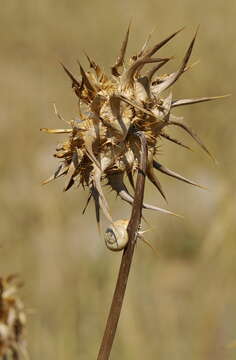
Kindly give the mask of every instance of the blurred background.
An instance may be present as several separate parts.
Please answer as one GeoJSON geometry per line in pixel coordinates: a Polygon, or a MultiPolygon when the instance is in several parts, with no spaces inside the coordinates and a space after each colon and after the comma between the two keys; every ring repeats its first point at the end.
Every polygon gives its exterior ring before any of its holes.
{"type": "MultiPolygon", "coordinates": [[[[1,54],[0,61],[1,95],[0,149],[0,274],[19,273],[25,283],[21,295],[28,310],[28,335],[29,351],[32,359],[77,359],[84,360],[96,358],[114,288],[121,255],[108,252],[98,234],[93,206],[89,205],[86,215],[81,215],[88,193],[75,189],[63,193],[64,180],[60,180],[43,187],[40,182],[52,174],[58,163],[52,155],[62,135],[49,135],[38,131],[42,127],[65,127],[54,114],[53,103],[67,121],[77,116],[77,104],[70,82],[60,66],[60,60],[78,75],[77,58],[87,67],[84,50],[108,71],[116,58],[128,24],[132,18],[132,28],[128,50],[130,55],[142,46],[148,33],[154,29],[152,44],[183,26],[187,28],[161,51],[161,55],[176,56],[166,70],[173,71],[178,65],[199,23],[200,29],[191,62],[200,60],[199,64],[181,78],[173,89],[174,98],[219,95],[232,93],[231,98],[209,103],[199,104],[176,110],[199,135],[219,161],[217,167],[180,129],[171,133],[193,147],[193,153],[163,141],[160,148],[160,161],[169,167],[209,188],[205,191],[160,175],[160,179],[168,197],[168,208],[183,215],[184,219],[148,212],[144,214],[149,223],[142,226],[147,232],[146,237],[158,251],[158,256],[140,241],[137,246],[117,335],[112,352],[111,359],[211,360],[236,359],[236,349],[229,345],[236,339],[236,303],[235,182],[236,178],[235,161],[236,150],[235,143],[236,124],[234,110],[236,46],[235,37],[236,2],[232,0],[225,2],[221,0],[199,2],[191,0],[171,1],[88,1],[65,0],[15,1],[1,2],[0,25],[1,54]]],[[[131,209],[111,194],[107,194],[115,218],[128,217],[131,209]]],[[[152,185],[146,184],[146,200],[160,206],[167,206],[152,185]]]]}

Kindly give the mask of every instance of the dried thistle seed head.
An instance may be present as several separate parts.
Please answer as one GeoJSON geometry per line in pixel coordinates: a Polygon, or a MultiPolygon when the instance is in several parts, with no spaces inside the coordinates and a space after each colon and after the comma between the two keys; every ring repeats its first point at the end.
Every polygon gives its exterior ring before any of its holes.
{"type": "Polygon", "coordinates": [[[22,302],[18,296],[18,289],[21,285],[17,280],[16,275],[11,275],[6,278],[0,278],[0,357],[5,359],[10,358],[18,359],[21,353],[25,356],[26,352],[24,336],[24,332],[26,321],[26,316],[24,311],[24,307],[22,302]]]}
{"type": "MultiPolygon", "coordinates": [[[[156,53],[169,41],[177,35],[182,29],[172,34],[148,49],[146,42],[141,51],[125,62],[125,56],[129,35],[129,27],[115,64],[111,68],[112,75],[110,77],[105,74],[101,67],[87,56],[90,68],[87,73],[79,63],[81,79],[76,79],[72,73],[63,65],[64,70],[72,81],[72,87],[79,101],[79,118],[70,122],[70,129],[41,129],[49,133],[62,134],[68,134],[68,138],[58,146],[54,155],[62,162],[55,172],[44,184],[62,176],[68,177],[64,188],[65,192],[74,185],[88,187],[89,191],[88,203],[93,197],[95,204],[97,222],[100,222],[100,208],[109,222],[113,222],[109,207],[103,192],[102,184],[106,181],[109,186],[126,202],[133,204],[133,198],[124,183],[124,178],[127,177],[132,187],[134,187],[134,176],[139,165],[140,157],[140,145],[136,132],[143,132],[146,138],[148,149],[148,157],[147,176],[163,197],[166,197],[156,174],[156,170],[187,183],[198,186],[198,184],[167,168],[158,161],[158,147],[162,137],[180,146],[188,147],[178,140],[171,137],[167,131],[170,126],[177,126],[187,132],[202,148],[206,153],[212,157],[209,151],[196,134],[178,118],[172,114],[174,107],[217,99],[220,97],[205,97],[197,99],[185,99],[179,100],[173,99],[171,90],[167,91],[181,76],[185,72],[191,68],[188,64],[193,48],[196,37],[196,33],[187,49],[179,68],[173,73],[161,75],[157,72],[172,58],[165,58],[157,57],[156,53]],[[153,64],[151,70],[145,71],[146,64],[153,64]]],[[[155,210],[173,214],[167,210],[143,203],[143,208],[155,210]]]]}

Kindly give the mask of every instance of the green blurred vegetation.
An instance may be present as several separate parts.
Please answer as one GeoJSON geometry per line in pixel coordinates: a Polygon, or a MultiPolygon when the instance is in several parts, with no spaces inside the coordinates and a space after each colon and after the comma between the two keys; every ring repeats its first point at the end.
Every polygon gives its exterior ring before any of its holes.
{"type": "MultiPolygon", "coordinates": [[[[152,41],[160,39],[184,25],[186,30],[163,50],[162,54],[174,55],[175,59],[168,69],[176,68],[198,24],[200,29],[192,61],[200,59],[200,64],[187,74],[175,85],[174,98],[216,95],[233,93],[231,98],[212,103],[200,104],[178,110],[206,143],[219,161],[216,167],[194,143],[194,153],[163,142],[160,148],[162,163],[207,186],[210,191],[203,191],[162,176],[161,180],[168,196],[170,209],[184,215],[184,220],[146,212],[145,216],[149,222],[147,238],[159,251],[158,257],[143,244],[138,244],[117,336],[111,359],[212,360],[233,360],[236,356],[236,349],[226,346],[236,338],[236,300],[235,187],[236,173],[234,166],[236,152],[235,141],[236,125],[234,111],[236,46],[235,37],[236,2],[231,0],[224,2],[220,0],[199,2],[191,0],[173,1],[125,1],[113,2],[106,0],[85,2],[60,0],[22,1],[11,0],[1,2],[0,25],[1,54],[0,61],[1,95],[0,100],[1,115],[0,130],[1,157],[0,218],[0,275],[19,272],[26,283],[21,293],[29,310],[33,309],[28,316],[28,339],[31,358],[35,360],[42,359],[95,359],[104,327],[121,255],[110,253],[99,238],[92,205],[83,217],[81,212],[86,200],[86,193],[81,190],[62,193],[63,180],[41,188],[40,182],[52,173],[58,162],[51,156],[60,136],[40,134],[39,127],[62,127],[53,112],[53,102],[67,120],[76,116],[76,101],[67,78],[59,64],[59,60],[78,73],[75,60],[79,58],[85,64],[83,49],[107,69],[114,61],[129,20],[133,19],[129,53],[142,46],[147,34],[156,26],[152,41]]],[[[127,217],[131,209],[119,201],[109,194],[114,218],[127,217]]],[[[161,206],[165,205],[152,186],[147,184],[146,199],[161,206]]],[[[192,143],[180,130],[175,134],[188,143],[192,143]]]]}

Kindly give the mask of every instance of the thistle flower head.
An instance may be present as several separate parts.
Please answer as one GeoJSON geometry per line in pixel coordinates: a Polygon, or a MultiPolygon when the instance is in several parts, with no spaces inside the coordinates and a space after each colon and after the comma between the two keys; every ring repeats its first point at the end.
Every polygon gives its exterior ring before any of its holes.
{"type": "Polygon", "coordinates": [[[16,282],[16,275],[11,275],[6,278],[0,278],[0,358],[8,359],[8,355],[10,359],[11,357],[18,360],[20,352],[25,354],[24,331],[26,320],[23,303],[18,296],[17,292],[20,284],[16,282]]]}
{"type": "MultiPolygon", "coordinates": [[[[188,64],[194,45],[196,33],[187,49],[179,68],[170,74],[160,75],[159,71],[171,58],[163,58],[156,55],[158,51],[179,33],[182,29],[172,34],[152,47],[148,47],[148,39],[139,52],[125,62],[125,57],[129,34],[129,27],[128,29],[118,57],[115,63],[111,68],[111,76],[106,75],[102,68],[86,55],[90,66],[89,70],[85,71],[79,62],[81,78],[77,79],[63,64],[64,69],[72,82],[72,87],[78,99],[79,107],[79,118],[71,121],[69,129],[41,129],[49,133],[60,134],[68,134],[68,138],[58,146],[54,155],[62,162],[56,171],[45,183],[62,176],[68,176],[64,190],[66,191],[75,185],[90,189],[88,201],[93,198],[95,205],[97,222],[100,222],[100,208],[108,221],[113,222],[107,201],[103,192],[103,184],[108,185],[125,201],[133,205],[133,196],[128,190],[124,182],[125,176],[134,188],[134,176],[139,165],[140,157],[140,143],[136,133],[141,132],[145,135],[148,149],[148,157],[147,176],[164,198],[166,197],[156,174],[156,170],[170,176],[190,184],[198,186],[196,183],[182,176],[167,168],[158,161],[158,147],[162,137],[180,146],[187,147],[180,141],[168,135],[168,127],[173,126],[179,127],[190,135],[202,148],[206,153],[211,154],[196,134],[177,117],[172,113],[175,107],[207,101],[219,98],[220,97],[205,97],[197,99],[185,99],[177,100],[172,97],[171,86],[190,68],[188,64]],[[152,64],[151,70],[145,71],[146,64],[152,64]]],[[[170,213],[169,211],[144,203],[144,208],[170,213]]]]}

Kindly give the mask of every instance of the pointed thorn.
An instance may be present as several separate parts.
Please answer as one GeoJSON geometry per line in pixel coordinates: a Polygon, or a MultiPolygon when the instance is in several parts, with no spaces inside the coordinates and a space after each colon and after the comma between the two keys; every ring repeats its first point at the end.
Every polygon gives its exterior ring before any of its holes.
{"type": "Polygon", "coordinates": [[[88,91],[93,92],[95,91],[86,74],[86,73],[83,68],[79,61],[77,59],[78,64],[80,68],[81,75],[84,81],[84,83],[88,91]]]}
{"type": "Polygon", "coordinates": [[[167,202],[167,199],[165,194],[162,188],[161,184],[159,180],[154,173],[153,168],[153,164],[152,164],[148,166],[147,171],[147,176],[149,180],[150,180],[160,193],[166,202],[167,202]]]}
{"type": "Polygon", "coordinates": [[[123,80],[125,86],[132,85],[133,83],[134,77],[140,70],[145,64],[149,64],[158,62],[162,63],[165,61],[167,61],[171,58],[152,58],[144,57],[146,58],[137,59],[129,69],[125,72],[122,80],[123,80]]]}
{"type": "Polygon", "coordinates": [[[144,54],[145,50],[146,49],[149,42],[153,33],[154,33],[155,28],[152,29],[152,30],[148,35],[143,46],[142,47],[141,51],[138,53],[137,57],[140,57],[144,54]]]}
{"type": "Polygon", "coordinates": [[[99,194],[96,188],[93,185],[91,192],[92,195],[94,200],[95,210],[96,216],[96,220],[98,228],[99,234],[101,235],[100,218],[100,211],[99,198],[99,194]]]}
{"type": "Polygon", "coordinates": [[[72,129],[52,129],[44,128],[40,128],[40,131],[45,132],[51,134],[59,134],[70,133],[74,130],[72,129]]]}
{"type": "Polygon", "coordinates": [[[62,163],[57,169],[54,174],[47,179],[42,182],[42,185],[45,185],[54,180],[62,176],[67,174],[69,167],[64,167],[64,166],[62,163]]]}
{"type": "Polygon", "coordinates": [[[66,73],[72,81],[72,86],[77,85],[75,86],[80,87],[80,84],[78,80],[76,79],[75,78],[73,75],[66,67],[62,62],[61,65],[66,73]]]}
{"type": "Polygon", "coordinates": [[[82,213],[84,215],[86,211],[92,196],[92,195],[91,191],[90,193],[87,200],[83,210],[82,213]]]}
{"type": "Polygon", "coordinates": [[[131,20],[130,22],[125,36],[124,42],[123,40],[122,46],[120,52],[120,54],[117,59],[115,65],[112,66],[111,69],[113,75],[117,77],[118,76],[120,76],[120,73],[118,72],[118,68],[124,65],[124,59],[127,47],[129,36],[131,24],[131,20]]]}
{"type": "MultiPolygon", "coordinates": [[[[123,175],[121,174],[116,174],[120,176],[110,177],[109,181],[109,185],[113,188],[112,189],[116,191],[117,193],[121,198],[122,199],[132,205],[133,205],[134,201],[134,200],[133,196],[130,195],[127,189],[122,180],[123,175]]],[[[157,207],[149,204],[143,203],[143,209],[145,209],[157,211],[162,212],[167,214],[172,215],[179,217],[183,217],[168,210],[157,207]]]]}
{"type": "Polygon", "coordinates": [[[167,134],[165,133],[161,133],[160,136],[182,147],[188,150],[193,151],[190,147],[184,144],[178,140],[171,137],[167,134]]]}
{"type": "Polygon", "coordinates": [[[187,132],[200,146],[212,159],[215,163],[217,163],[216,159],[214,157],[196,134],[186,125],[182,123],[175,121],[170,121],[169,124],[172,125],[177,126],[181,128],[187,132]]]}
{"type": "Polygon", "coordinates": [[[153,55],[162,47],[167,43],[174,37],[184,29],[186,27],[182,27],[182,28],[172,34],[165,39],[160,42],[150,49],[145,52],[144,55],[144,56],[148,56],[149,57],[153,55]]]}
{"type": "Polygon", "coordinates": [[[156,86],[156,88],[155,92],[158,94],[165,90],[174,84],[182,74],[183,74],[188,62],[191,55],[196,38],[197,34],[197,30],[186,52],[179,70],[178,70],[170,75],[160,84],[156,86]]]}
{"type": "Polygon", "coordinates": [[[87,59],[91,68],[94,68],[93,63],[93,62],[85,51],[83,51],[85,56],[87,59]]]}
{"type": "Polygon", "coordinates": [[[177,179],[184,182],[200,188],[206,190],[208,189],[204,186],[200,185],[196,183],[191,180],[190,180],[175,172],[165,167],[157,161],[153,160],[153,165],[155,169],[169,176],[177,179]]]}
{"type": "Polygon", "coordinates": [[[168,58],[164,60],[159,64],[157,65],[153,68],[147,73],[147,77],[150,83],[151,83],[152,78],[157,71],[169,61],[173,58],[168,58]]]}
{"type": "Polygon", "coordinates": [[[206,97],[191,99],[186,99],[174,100],[172,103],[172,107],[182,106],[199,103],[204,102],[205,102],[222,99],[231,96],[231,94],[227,94],[227,95],[216,96],[210,97],[206,97]]]}

